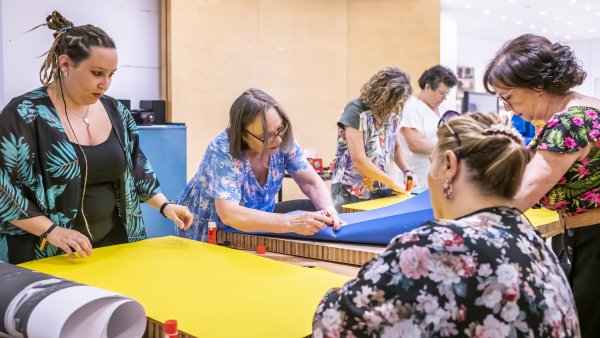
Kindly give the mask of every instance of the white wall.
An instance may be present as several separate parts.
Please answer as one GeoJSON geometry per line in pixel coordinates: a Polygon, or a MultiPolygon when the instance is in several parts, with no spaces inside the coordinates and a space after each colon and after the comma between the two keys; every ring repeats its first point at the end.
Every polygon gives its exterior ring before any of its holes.
{"type": "MultiPolygon", "coordinates": [[[[440,18],[440,64],[448,67],[456,73],[456,70],[458,65],[458,31],[457,20],[453,17],[447,15],[442,12],[440,18]]],[[[443,106],[455,106],[458,110],[459,104],[455,99],[457,87],[455,86],[449,93],[443,106]]]]}
{"type": "Polygon", "coordinates": [[[583,68],[587,73],[587,77],[583,84],[575,89],[577,91],[582,94],[599,97],[600,89],[596,86],[596,82],[600,82],[600,40],[583,40],[581,41],[577,41],[569,42],[568,45],[571,46],[575,54],[580,60],[582,63],[583,68]]]}
{"type": "Polygon", "coordinates": [[[51,45],[53,32],[44,26],[26,34],[29,29],[45,22],[45,18],[54,10],[58,10],[63,16],[77,25],[92,24],[105,30],[115,41],[119,56],[118,70],[107,94],[118,99],[132,99],[132,107],[137,108],[141,99],[160,99],[160,11],[159,0],[104,0],[100,2],[89,0],[0,0],[0,106],[2,107],[12,98],[40,86],[39,71],[44,58],[38,57],[47,51],[51,45]]]}
{"type": "Polygon", "coordinates": [[[486,66],[503,44],[505,41],[465,36],[458,36],[458,66],[474,67],[475,91],[480,92],[485,92],[482,79],[486,66]]]}

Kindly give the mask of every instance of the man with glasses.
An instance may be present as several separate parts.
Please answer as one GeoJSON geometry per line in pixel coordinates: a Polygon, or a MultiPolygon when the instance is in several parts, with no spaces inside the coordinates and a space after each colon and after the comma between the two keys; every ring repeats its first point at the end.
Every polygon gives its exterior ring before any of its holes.
{"type": "Polygon", "coordinates": [[[423,189],[427,187],[427,174],[432,166],[429,159],[436,141],[437,124],[441,116],[446,110],[454,108],[444,104],[448,94],[458,81],[454,73],[448,68],[440,65],[436,65],[426,70],[420,77],[418,82],[421,90],[419,94],[410,98],[407,102],[402,113],[401,130],[401,143],[406,154],[410,166],[414,171],[419,187],[423,189]]]}

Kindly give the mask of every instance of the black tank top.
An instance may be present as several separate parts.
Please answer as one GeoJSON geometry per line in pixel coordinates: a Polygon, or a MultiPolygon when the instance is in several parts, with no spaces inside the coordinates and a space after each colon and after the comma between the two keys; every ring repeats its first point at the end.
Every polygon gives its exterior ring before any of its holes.
{"type": "MultiPolygon", "coordinates": [[[[83,190],[86,162],[80,150],[84,150],[87,161],[87,183],[83,203],[83,210],[93,237],[89,239],[94,245],[102,242],[115,227],[123,227],[119,219],[116,207],[116,195],[115,188],[126,167],[125,154],[113,129],[104,143],[92,146],[73,144],[78,157],[81,168],[81,182],[83,190]]],[[[89,237],[82,215],[80,211],[74,221],[74,229],[89,237]]],[[[81,201],[78,210],[82,208],[81,201]]]]}

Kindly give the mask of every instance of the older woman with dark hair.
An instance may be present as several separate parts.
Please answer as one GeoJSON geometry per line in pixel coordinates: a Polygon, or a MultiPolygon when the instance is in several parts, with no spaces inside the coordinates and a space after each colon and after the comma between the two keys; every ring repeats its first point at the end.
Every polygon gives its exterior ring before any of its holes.
{"type": "Polygon", "coordinates": [[[355,278],[340,288],[329,291],[317,308],[313,324],[313,337],[569,337],[579,337],[579,326],[572,292],[557,259],[540,235],[519,211],[511,207],[513,198],[519,189],[525,168],[531,157],[519,133],[491,113],[468,114],[448,120],[451,113],[445,113],[440,121],[436,144],[432,154],[432,168],[427,177],[435,219],[393,239],[385,251],[364,265],[355,278]]]}
{"type": "Polygon", "coordinates": [[[189,207],[196,216],[192,225],[187,231],[179,231],[179,236],[203,241],[207,241],[207,224],[213,220],[219,227],[228,226],[248,232],[295,233],[305,235],[311,235],[324,228],[325,224],[331,224],[335,229],[339,228],[341,221],[333,209],[333,205],[326,185],[302,154],[300,146],[294,141],[291,123],[280,105],[269,95],[259,89],[249,89],[236,99],[231,108],[228,128],[213,139],[208,147],[198,170],[179,197],[178,202],[189,207]],[[316,209],[330,210],[331,218],[316,212],[304,212],[292,214],[273,214],[276,196],[282,185],[286,170],[290,174],[302,191],[310,200],[316,209]]]}
{"type": "Polygon", "coordinates": [[[529,145],[534,154],[531,162],[526,169],[522,185],[515,197],[515,206],[521,210],[525,210],[539,203],[549,209],[558,211],[565,230],[562,237],[565,253],[572,265],[568,275],[573,290],[581,324],[583,337],[596,337],[600,331],[600,245],[600,119],[600,100],[570,90],[583,83],[586,75],[570,47],[557,43],[553,43],[543,37],[526,33],[504,45],[487,67],[484,77],[484,84],[489,92],[497,94],[504,104],[504,108],[528,121],[539,120],[546,122],[529,145]]]}
{"type": "Polygon", "coordinates": [[[406,193],[404,187],[395,182],[392,172],[394,161],[404,173],[404,179],[412,177],[412,173],[406,161],[399,144],[398,135],[401,111],[412,90],[409,75],[396,67],[385,67],[372,76],[361,88],[360,97],[349,102],[346,106],[338,123],[337,147],[332,180],[332,194],[336,209],[340,211],[344,204],[390,196],[395,193],[400,194],[406,193]]]}

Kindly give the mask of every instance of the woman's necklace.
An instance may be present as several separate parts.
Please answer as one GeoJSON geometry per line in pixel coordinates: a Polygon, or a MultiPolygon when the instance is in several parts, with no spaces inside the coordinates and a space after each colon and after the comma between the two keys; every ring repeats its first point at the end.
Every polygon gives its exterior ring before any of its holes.
{"type": "Polygon", "coordinates": [[[90,122],[88,118],[89,111],[90,105],[88,105],[86,109],[85,114],[82,116],[72,111],[71,113],[72,113],[77,116],[83,119],[83,121],[87,126],[89,129],[90,122]]]}
{"type": "MultiPolygon", "coordinates": [[[[71,111],[71,113],[80,118],[81,118],[86,125],[86,129],[89,137],[91,138],[90,127],[90,121],[88,118],[89,111],[90,105],[88,105],[86,109],[85,114],[82,116],[78,114],[73,111],[71,111]]],[[[65,109],[65,114],[69,114],[68,113],[65,109]]]]}

